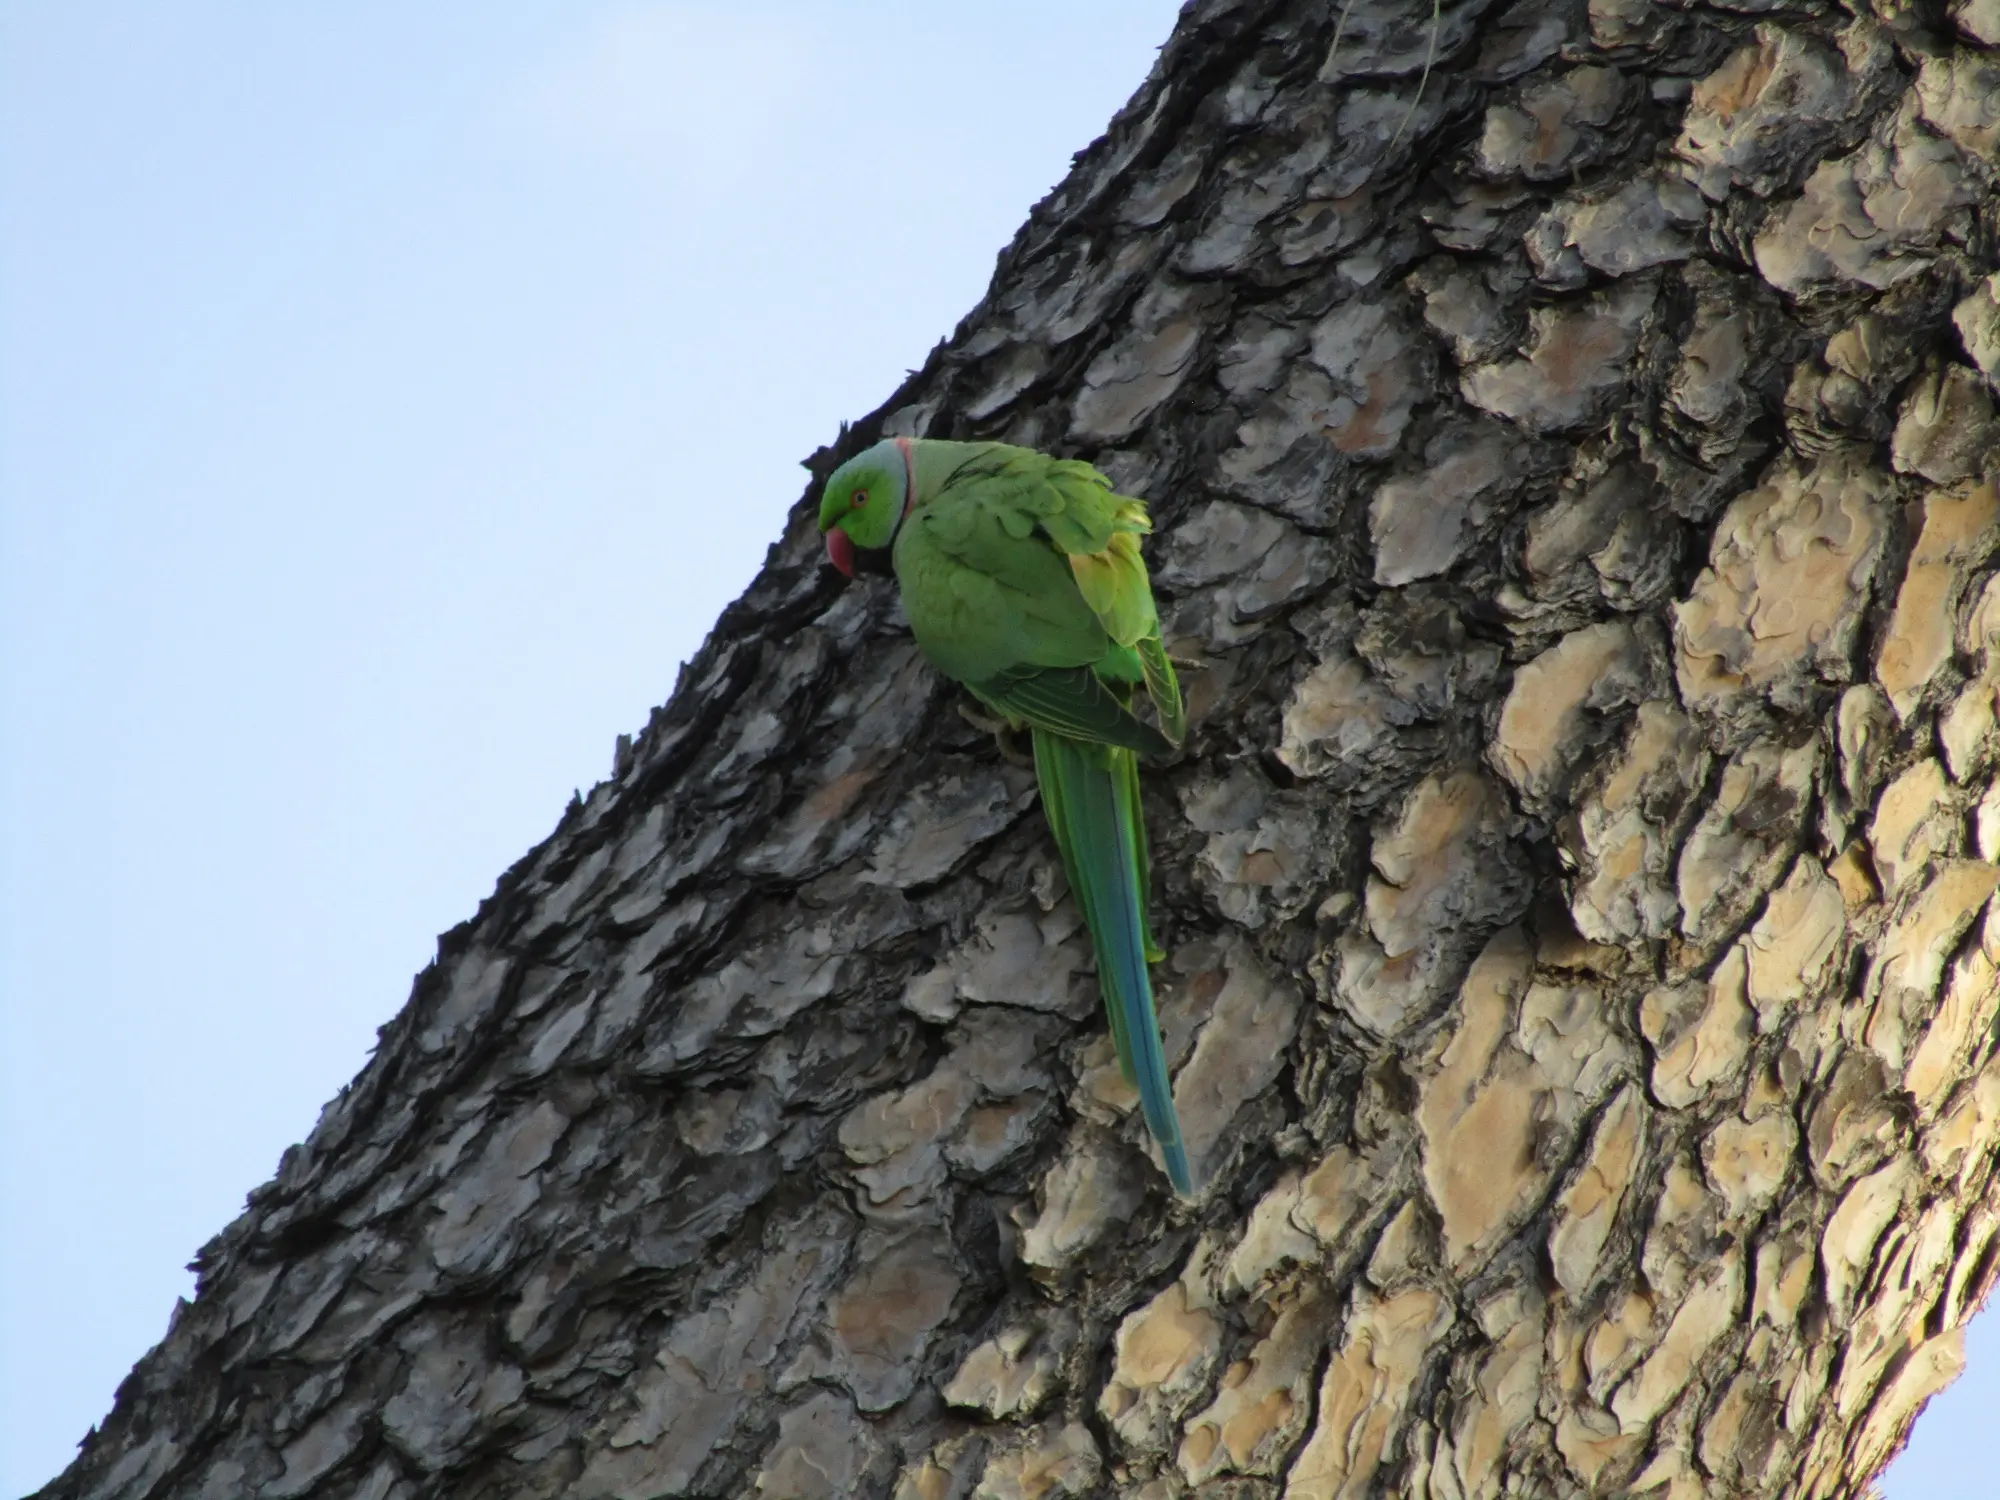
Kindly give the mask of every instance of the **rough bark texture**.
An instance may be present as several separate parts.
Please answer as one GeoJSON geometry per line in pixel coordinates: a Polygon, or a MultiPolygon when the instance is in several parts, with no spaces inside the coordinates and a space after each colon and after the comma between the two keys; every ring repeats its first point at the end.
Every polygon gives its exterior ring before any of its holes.
{"type": "Polygon", "coordinates": [[[821,470],[882,431],[1003,437],[1095,459],[1162,520],[1152,551],[1176,653],[1197,659],[1189,752],[1150,774],[1168,1045],[1205,1196],[1170,1198],[1117,1072],[1027,772],[1001,758],[914,654],[883,584],[837,589],[804,509],[644,735],[441,952],[368,1068],[201,1259],[202,1287],[50,1497],[885,1496],[897,1497],[1856,1496],[1960,1358],[1960,1328],[1995,1279],[2000,796],[1993,788],[2000,636],[1995,159],[2000,153],[2000,4],[1369,3],[1316,5],[1210,0],[1191,6],[1149,83],[1003,255],[990,295],[886,409],[818,459],[821,470]]]}

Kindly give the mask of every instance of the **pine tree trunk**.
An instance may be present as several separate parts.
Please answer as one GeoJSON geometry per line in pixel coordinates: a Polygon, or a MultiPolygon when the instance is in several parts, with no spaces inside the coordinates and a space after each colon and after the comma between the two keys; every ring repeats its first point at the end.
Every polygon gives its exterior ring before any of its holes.
{"type": "Polygon", "coordinates": [[[1003,254],[989,296],[886,408],[818,458],[819,472],[885,431],[999,437],[1094,459],[1161,521],[1149,551],[1197,721],[1186,755],[1149,772],[1164,1021],[1203,1196],[1171,1198],[1120,1078],[1032,786],[915,655],[883,581],[838,588],[803,502],[768,564],[607,781],[444,944],[370,1066],[201,1259],[201,1286],[51,1496],[73,1497],[1254,1496],[1857,1496],[1960,1361],[1960,1329],[1994,1282],[1996,1222],[2000,615],[1993,381],[2000,376],[2000,4],[1569,3],[1196,1],[1146,86],[1003,254]]]}

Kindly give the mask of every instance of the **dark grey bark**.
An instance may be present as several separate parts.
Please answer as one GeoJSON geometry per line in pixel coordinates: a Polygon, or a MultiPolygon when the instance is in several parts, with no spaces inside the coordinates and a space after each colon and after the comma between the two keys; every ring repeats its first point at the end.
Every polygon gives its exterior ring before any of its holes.
{"type": "Polygon", "coordinates": [[[1165,1026],[1204,1195],[1170,1198],[1118,1076],[1033,793],[913,653],[885,586],[837,587],[802,502],[767,564],[614,772],[450,935],[366,1070],[201,1258],[201,1287],[49,1497],[774,1496],[1857,1496],[1959,1358],[1959,1331],[1995,1278],[2000,799],[1993,786],[2000,622],[1993,388],[2000,361],[1993,162],[2000,151],[2000,7],[1948,5],[1506,3],[1313,5],[1214,0],[1190,5],[1152,78],[1002,255],[990,294],[894,399],[815,460],[816,473],[883,432],[1000,437],[1091,458],[1156,509],[1153,558],[1175,651],[1198,659],[1188,753],[1150,774],[1165,1026]]]}

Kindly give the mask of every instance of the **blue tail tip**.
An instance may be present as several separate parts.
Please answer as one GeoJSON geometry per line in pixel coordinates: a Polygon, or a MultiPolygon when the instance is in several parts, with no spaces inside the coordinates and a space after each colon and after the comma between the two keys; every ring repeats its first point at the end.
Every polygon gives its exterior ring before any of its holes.
{"type": "Polygon", "coordinates": [[[1176,1193],[1183,1197],[1191,1198],[1195,1196],[1195,1187],[1188,1157],[1183,1145],[1179,1142],[1161,1143],[1161,1153],[1166,1173],[1176,1193]]]}

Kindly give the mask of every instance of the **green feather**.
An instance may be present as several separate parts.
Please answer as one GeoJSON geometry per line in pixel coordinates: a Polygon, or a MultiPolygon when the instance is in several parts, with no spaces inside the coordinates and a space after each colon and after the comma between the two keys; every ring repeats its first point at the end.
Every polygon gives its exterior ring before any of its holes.
{"type": "Polygon", "coordinates": [[[1156,755],[1169,754],[1174,746],[1161,732],[1135,718],[1116,693],[1090,669],[1020,668],[981,682],[967,684],[978,696],[1009,717],[1039,730],[1156,755]]]}
{"type": "Polygon", "coordinates": [[[1157,633],[1136,643],[1147,691],[1159,716],[1163,735],[1177,745],[1185,738],[1186,726],[1185,704],[1175,673],[1157,633]]]}

